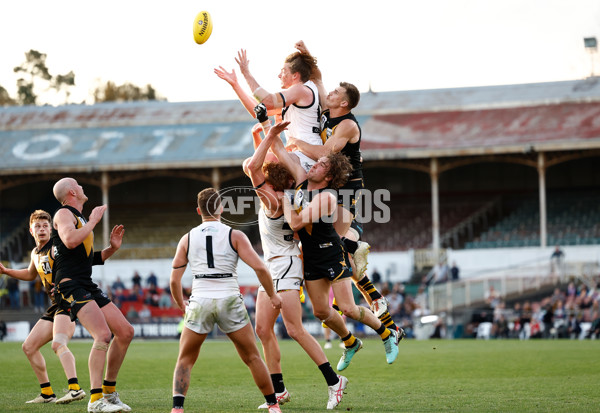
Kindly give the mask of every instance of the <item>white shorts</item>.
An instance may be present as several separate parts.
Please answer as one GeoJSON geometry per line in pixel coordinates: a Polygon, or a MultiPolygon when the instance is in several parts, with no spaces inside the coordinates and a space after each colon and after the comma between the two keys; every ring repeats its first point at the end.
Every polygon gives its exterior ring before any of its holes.
{"type": "Polygon", "coordinates": [[[301,166],[305,169],[307,173],[311,168],[317,161],[314,160],[303,153],[297,150],[290,152],[294,154],[299,158],[301,166]]]}
{"type": "MultiPolygon", "coordinates": [[[[276,292],[287,290],[299,290],[303,281],[303,271],[302,260],[297,256],[284,256],[271,259],[265,263],[271,274],[276,292]]],[[[265,291],[261,285],[258,290],[265,291]]]]}
{"type": "Polygon", "coordinates": [[[186,310],[184,322],[187,328],[199,334],[208,334],[213,330],[215,323],[225,333],[231,333],[239,330],[247,325],[250,321],[246,308],[244,304],[242,294],[217,299],[211,298],[192,297],[186,310]]]}

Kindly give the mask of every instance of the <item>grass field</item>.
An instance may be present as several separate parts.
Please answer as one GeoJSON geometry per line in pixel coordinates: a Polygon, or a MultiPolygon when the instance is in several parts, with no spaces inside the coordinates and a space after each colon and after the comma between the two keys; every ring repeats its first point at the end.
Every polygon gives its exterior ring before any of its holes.
{"type": "MultiPolygon", "coordinates": [[[[512,340],[484,341],[469,340],[403,341],[399,358],[392,366],[386,364],[383,347],[379,340],[367,339],[364,347],[344,373],[350,379],[347,393],[336,410],[354,412],[600,412],[600,341],[542,340],[516,341],[512,340]]],[[[186,412],[255,412],[264,399],[253,383],[249,372],[229,341],[206,341],[192,375],[191,385],[186,401],[186,412]]],[[[134,412],[170,412],[172,374],[178,350],[177,341],[147,341],[135,340],[131,346],[120,374],[117,386],[124,402],[132,406],[134,412]]],[[[87,401],[75,402],[69,405],[25,405],[24,401],[34,397],[40,391],[37,381],[18,343],[0,343],[0,412],[85,412],[87,401]]],[[[317,368],[293,341],[282,341],[283,369],[286,385],[292,396],[292,401],[282,407],[282,411],[295,412],[325,411],[327,399],[326,383],[317,368]]],[[[43,350],[54,390],[60,397],[66,389],[66,380],[56,356],[47,345],[43,350]]],[[[80,384],[89,393],[87,362],[91,341],[77,341],[69,344],[77,359],[80,384]]],[[[335,347],[325,351],[333,366],[337,364],[341,350],[335,347]]]]}

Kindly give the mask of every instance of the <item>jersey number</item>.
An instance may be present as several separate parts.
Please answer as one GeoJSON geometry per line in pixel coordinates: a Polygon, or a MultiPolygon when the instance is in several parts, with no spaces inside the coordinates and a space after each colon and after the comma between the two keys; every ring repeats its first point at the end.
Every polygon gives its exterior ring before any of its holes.
{"type": "Polygon", "coordinates": [[[206,238],[206,242],[207,262],[208,268],[215,268],[214,263],[213,249],[212,236],[207,236],[206,238]]]}

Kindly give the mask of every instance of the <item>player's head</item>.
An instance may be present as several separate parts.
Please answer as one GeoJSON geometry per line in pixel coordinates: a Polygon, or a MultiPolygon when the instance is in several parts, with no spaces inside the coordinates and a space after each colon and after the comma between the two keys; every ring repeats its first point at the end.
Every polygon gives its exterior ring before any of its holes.
{"type": "Polygon", "coordinates": [[[63,205],[68,204],[73,201],[78,201],[84,204],[88,199],[84,192],[82,187],[79,185],[75,179],[68,177],[60,179],[54,186],[53,191],[54,195],[59,202],[63,205]]]}
{"type": "Polygon", "coordinates": [[[262,167],[263,173],[265,177],[265,181],[272,186],[275,191],[283,191],[291,188],[294,181],[293,177],[283,165],[277,162],[265,162],[262,167]]]}
{"type": "Polygon", "coordinates": [[[343,108],[349,111],[356,107],[358,105],[360,98],[360,93],[357,88],[353,84],[345,82],[340,82],[339,86],[329,93],[326,98],[326,103],[329,108],[343,108]]]}
{"type": "Polygon", "coordinates": [[[284,64],[279,76],[281,80],[283,88],[288,88],[293,84],[293,80],[296,79],[304,83],[309,80],[313,71],[317,66],[317,60],[312,56],[296,52],[286,57],[284,64]]]}
{"type": "Polygon", "coordinates": [[[343,186],[347,181],[352,169],[350,162],[344,154],[337,152],[321,157],[311,168],[308,173],[307,178],[314,183],[321,183],[325,182],[327,187],[334,189],[337,189],[343,186]]]}
{"type": "Polygon", "coordinates": [[[217,218],[221,215],[222,211],[222,207],[221,198],[216,189],[212,188],[207,188],[198,193],[197,200],[198,207],[197,210],[200,215],[204,218],[212,217],[217,218]]]}
{"type": "Polygon", "coordinates": [[[29,226],[29,230],[31,234],[34,238],[37,244],[45,244],[50,238],[52,226],[52,220],[51,215],[47,212],[43,210],[36,210],[30,215],[29,226]]]}

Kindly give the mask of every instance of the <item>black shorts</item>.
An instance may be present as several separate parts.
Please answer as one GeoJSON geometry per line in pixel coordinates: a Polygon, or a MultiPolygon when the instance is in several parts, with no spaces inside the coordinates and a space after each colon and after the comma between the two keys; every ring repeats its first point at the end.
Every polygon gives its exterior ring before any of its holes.
{"type": "Polygon", "coordinates": [[[351,277],[352,271],[350,264],[347,257],[347,255],[343,250],[343,260],[339,257],[329,260],[327,264],[320,262],[322,263],[310,264],[310,258],[304,255],[304,278],[308,281],[317,280],[325,278],[332,282],[351,277]]]}
{"type": "Polygon", "coordinates": [[[59,283],[56,287],[56,292],[55,297],[57,301],[59,308],[70,315],[72,321],[76,321],[78,311],[89,302],[95,301],[98,305],[101,308],[112,302],[105,293],[93,283],[90,285],[78,282],[78,280],[69,280],[59,283]]]}
{"type": "Polygon", "coordinates": [[[64,314],[64,310],[60,309],[57,303],[52,303],[40,318],[40,319],[52,322],[54,322],[54,319],[55,315],[60,314],[64,314]]]}

